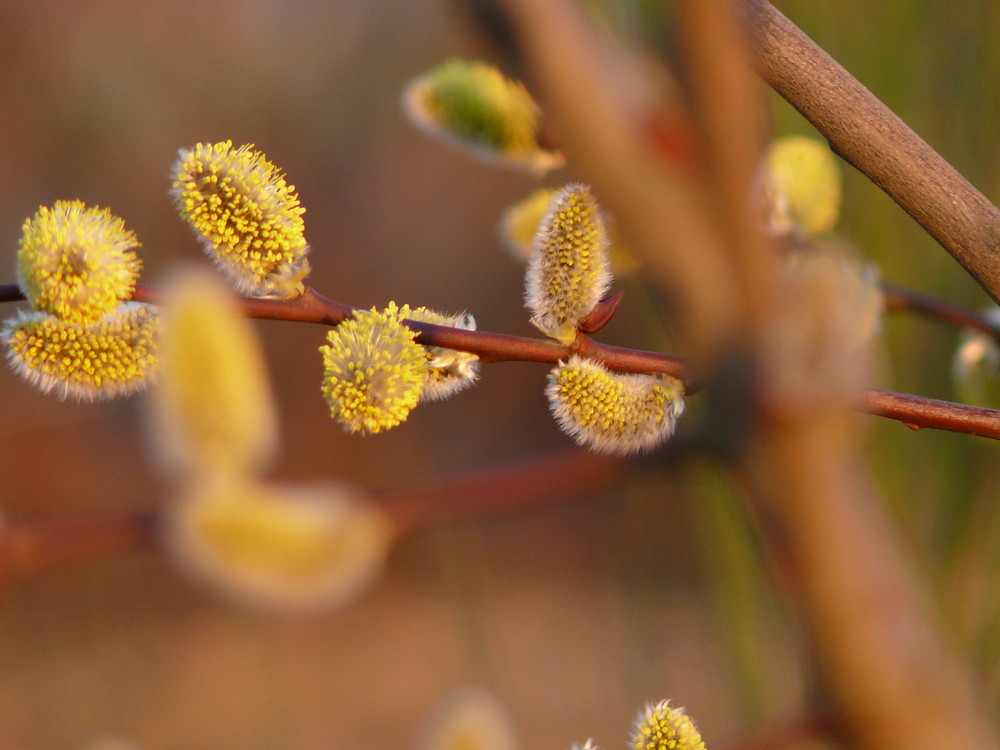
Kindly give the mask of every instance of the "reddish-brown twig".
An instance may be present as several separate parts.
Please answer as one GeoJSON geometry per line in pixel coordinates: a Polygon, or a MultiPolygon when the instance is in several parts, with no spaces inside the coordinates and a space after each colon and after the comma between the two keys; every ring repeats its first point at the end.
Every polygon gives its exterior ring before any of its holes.
{"type": "MultiPolygon", "coordinates": [[[[407,320],[407,325],[417,331],[419,343],[477,353],[484,362],[516,361],[537,362],[555,364],[575,353],[594,359],[617,371],[666,374],[685,381],[689,395],[700,389],[684,359],[660,353],[613,346],[582,335],[572,346],[564,346],[552,340],[528,338],[482,331],[472,331],[407,320]]],[[[878,389],[866,389],[859,398],[856,406],[866,413],[898,420],[914,428],[941,429],[1000,440],[1000,411],[878,389]]],[[[304,296],[294,300],[239,298],[240,308],[247,317],[262,319],[335,325],[353,313],[355,308],[328,299],[310,289],[304,296]]],[[[159,305],[163,300],[162,291],[143,285],[137,285],[133,300],[159,305]]],[[[24,299],[16,285],[0,285],[0,302],[24,299]]]]}
{"type": "Polygon", "coordinates": [[[887,310],[902,310],[911,311],[953,326],[979,331],[1000,340],[1000,325],[985,315],[968,309],[889,282],[882,282],[882,289],[887,310]]]}
{"type": "Polygon", "coordinates": [[[395,523],[400,532],[446,523],[462,522],[515,513],[570,501],[610,483],[617,478],[628,464],[625,460],[596,455],[578,449],[519,464],[514,467],[508,466],[398,489],[384,490],[376,493],[376,498],[395,523]]]}
{"type": "Polygon", "coordinates": [[[0,584],[12,583],[63,566],[101,558],[148,546],[152,542],[155,532],[154,515],[147,512],[132,513],[117,516],[82,520],[43,520],[12,522],[0,531],[0,584]]]}
{"type": "MultiPolygon", "coordinates": [[[[370,492],[373,501],[383,508],[394,525],[397,535],[433,526],[491,518],[577,500],[615,480],[628,465],[626,460],[593,455],[580,450],[573,450],[498,468],[430,481],[414,487],[379,489],[370,492]]],[[[50,570],[151,548],[155,545],[158,512],[130,511],[119,515],[81,520],[53,519],[9,522],[0,532],[0,585],[12,584],[50,570]]]]}

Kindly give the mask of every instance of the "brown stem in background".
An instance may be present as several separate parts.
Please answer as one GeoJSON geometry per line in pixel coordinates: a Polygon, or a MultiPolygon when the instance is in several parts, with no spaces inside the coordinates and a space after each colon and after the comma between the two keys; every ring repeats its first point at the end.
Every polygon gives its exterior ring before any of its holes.
{"type": "Polygon", "coordinates": [[[958,261],[995,301],[1000,302],[1000,211],[874,95],[766,0],[742,0],[753,33],[756,66],[763,79],[811,122],[826,137],[835,151],[884,190],[958,261]]]}
{"type": "Polygon", "coordinates": [[[713,218],[720,222],[725,235],[724,251],[741,282],[738,287],[744,313],[750,317],[739,322],[744,334],[761,335],[767,328],[777,300],[775,268],[778,256],[772,241],[761,232],[759,213],[748,197],[753,195],[765,136],[765,89],[753,74],[750,62],[749,42],[731,3],[726,0],[677,0],[672,4],[678,25],[685,30],[678,40],[684,60],[693,120],[699,134],[708,186],[713,198],[713,218]]]}
{"type": "Polygon", "coordinates": [[[1000,341],[1000,324],[985,315],[968,309],[889,282],[882,282],[881,286],[887,311],[896,310],[912,311],[953,326],[974,330],[987,334],[1000,341]]]}
{"type": "Polygon", "coordinates": [[[523,463],[515,467],[504,467],[431,482],[424,485],[376,492],[376,498],[402,533],[442,524],[480,520],[484,518],[512,514],[566,502],[579,500],[580,496],[607,485],[619,477],[628,465],[626,460],[596,455],[579,449],[523,463]]]}
{"type": "Polygon", "coordinates": [[[763,727],[723,747],[723,750],[779,750],[786,747],[794,748],[814,740],[820,741],[833,733],[833,728],[828,720],[822,717],[810,715],[803,715],[763,727]]]}
{"type": "Polygon", "coordinates": [[[60,567],[98,559],[150,546],[155,536],[154,514],[148,513],[133,513],[121,516],[83,520],[55,520],[10,522],[0,530],[0,584],[9,584],[60,567]]]}
{"type": "MultiPolygon", "coordinates": [[[[475,521],[522,512],[580,499],[616,480],[630,464],[627,460],[594,455],[580,450],[573,450],[510,466],[427,482],[423,486],[375,490],[368,493],[386,512],[400,534],[444,524],[475,521]]],[[[48,571],[154,547],[157,539],[156,529],[158,513],[149,512],[128,512],[118,516],[83,520],[12,521],[0,530],[0,588],[48,571]]]]}

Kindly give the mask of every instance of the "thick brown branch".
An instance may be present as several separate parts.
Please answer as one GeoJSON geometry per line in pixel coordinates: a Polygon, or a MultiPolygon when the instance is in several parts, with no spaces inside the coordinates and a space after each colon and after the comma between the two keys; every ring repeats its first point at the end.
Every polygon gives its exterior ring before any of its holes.
{"type": "Polygon", "coordinates": [[[828,139],[836,152],[876,183],[958,260],[994,300],[1000,301],[1000,211],[886,106],[766,0],[743,0],[755,39],[755,59],[758,71],[767,83],[798,110],[828,139]]]}

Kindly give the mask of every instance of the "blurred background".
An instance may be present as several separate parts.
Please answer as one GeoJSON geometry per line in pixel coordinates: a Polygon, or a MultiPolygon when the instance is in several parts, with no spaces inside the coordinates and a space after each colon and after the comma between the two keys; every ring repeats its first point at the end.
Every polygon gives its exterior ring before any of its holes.
{"type": "MultiPolygon", "coordinates": [[[[768,578],[730,482],[708,462],[669,468],[653,458],[579,502],[513,517],[445,528],[409,538],[394,550],[382,581],[358,603],[339,611],[297,617],[247,611],[182,575],[155,549],[55,571],[0,591],[0,750],[84,748],[101,737],[119,737],[146,749],[411,747],[428,717],[457,687],[484,685],[508,708],[524,748],[566,748],[591,736],[607,747],[620,746],[639,707],[666,696],[689,708],[711,748],[722,748],[749,728],[800,714],[811,683],[795,622],[768,578]]],[[[312,286],[333,299],[366,308],[393,300],[449,311],[470,310],[484,330],[534,336],[521,300],[523,268],[503,250],[496,228],[502,210],[540,184],[532,178],[486,166],[420,134],[404,119],[399,101],[406,82],[450,56],[491,57],[461,2],[266,1],[135,3],[7,0],[0,4],[0,270],[0,283],[11,283],[21,223],[41,205],[74,198],[109,208],[140,236],[145,283],[155,283],[181,261],[208,264],[166,195],[178,148],[219,140],[257,144],[300,191],[312,253],[312,286]]],[[[547,413],[544,365],[512,363],[487,366],[477,387],[444,402],[420,407],[398,430],[368,438],[347,436],[329,417],[320,393],[322,327],[259,321],[282,421],[281,457],[270,476],[294,483],[337,481],[365,487],[392,487],[509,465],[570,447],[547,413]]],[[[902,117],[993,201],[1000,199],[1000,6],[987,0],[868,2],[783,2],[778,6],[902,117]]],[[[996,444],[870,418],[868,453],[877,480],[948,635],[973,664],[988,701],[1000,707],[1000,504],[996,444]]],[[[0,368],[0,508],[8,522],[156,508],[172,498],[150,459],[143,399],[83,406],[42,395],[0,368]]],[[[891,280],[979,309],[989,300],[951,258],[875,187],[845,166],[845,205],[840,231],[891,280]]],[[[950,367],[958,332],[899,314],[886,320],[874,386],[954,399],[950,367]]],[[[670,37],[659,2],[596,0],[587,4],[601,25],[633,46],[661,50],[670,37]]],[[[640,279],[623,278],[626,299],[602,341],[663,351],[670,344],[640,279]]],[[[774,100],[776,133],[811,131],[789,107],[774,100]]],[[[570,167],[542,182],[558,186],[575,178],[570,167]]]]}

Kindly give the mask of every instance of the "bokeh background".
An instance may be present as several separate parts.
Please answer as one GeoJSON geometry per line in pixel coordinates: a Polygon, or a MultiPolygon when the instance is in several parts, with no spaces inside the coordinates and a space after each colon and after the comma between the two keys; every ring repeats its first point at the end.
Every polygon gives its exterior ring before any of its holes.
{"type": "MultiPolygon", "coordinates": [[[[811,681],[794,619],[767,577],[729,481],[708,463],[669,468],[652,459],[578,502],[514,517],[444,528],[406,539],[393,553],[383,579],[362,601],[342,610],[297,617],[248,611],[191,581],[154,549],[51,572],[0,591],[0,750],[65,750],[115,736],[145,748],[335,748],[346,750],[412,746],[429,715],[457,687],[484,685],[507,707],[525,748],[565,748],[592,735],[606,747],[621,747],[635,712],[646,702],[670,696],[695,715],[710,747],[721,748],[754,726],[800,713],[811,681]]],[[[450,56],[493,56],[459,2],[252,0],[140,3],[6,0],[0,4],[0,270],[0,282],[11,283],[20,224],[41,205],[72,197],[113,209],[143,241],[144,281],[156,284],[179,262],[208,263],[167,197],[168,173],[179,148],[222,139],[258,144],[300,190],[312,252],[312,285],[329,297],[360,307],[406,301],[448,311],[470,310],[482,329],[533,336],[521,303],[523,268],[503,251],[495,227],[503,209],[538,186],[534,179],[481,164],[418,133],[401,114],[400,93],[411,78],[450,56]]],[[[400,429],[372,438],[347,437],[329,418],[320,394],[320,327],[259,321],[282,421],[282,455],[270,476],[289,482],[341,481],[364,487],[399,486],[527,460],[569,447],[546,412],[543,365],[501,364],[486,367],[479,386],[444,403],[422,406],[400,429]]],[[[778,5],[993,200],[1000,200],[1000,6],[988,0],[786,3],[778,5]]],[[[867,451],[877,480],[945,631],[971,662],[992,706],[1000,705],[999,448],[991,442],[871,420],[867,451]]],[[[171,486],[156,473],[146,438],[144,399],[96,405],[64,403],[36,392],[0,367],[0,507],[9,522],[156,508],[171,501],[171,486]]],[[[975,307],[988,299],[948,256],[876,188],[845,166],[846,194],[841,232],[891,280],[975,307]]],[[[953,397],[950,365],[958,333],[901,314],[886,321],[874,385],[944,398],[953,397]]],[[[670,345],[641,280],[620,279],[627,299],[602,340],[647,348],[670,345]]],[[[654,50],[670,37],[657,2],[589,2],[606,30],[654,50]]],[[[775,132],[811,132],[808,125],[776,99],[775,132]]],[[[553,186],[574,179],[570,168],[544,180],[553,186]]]]}

